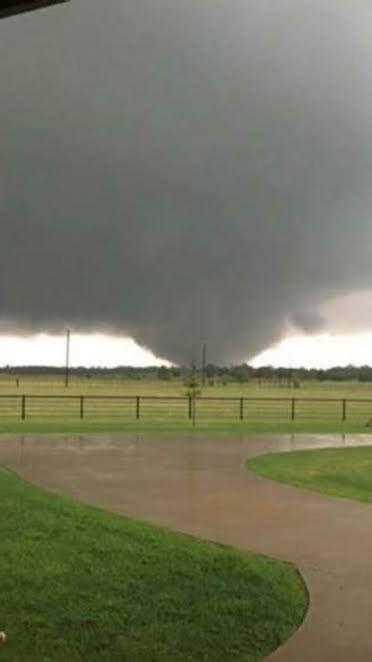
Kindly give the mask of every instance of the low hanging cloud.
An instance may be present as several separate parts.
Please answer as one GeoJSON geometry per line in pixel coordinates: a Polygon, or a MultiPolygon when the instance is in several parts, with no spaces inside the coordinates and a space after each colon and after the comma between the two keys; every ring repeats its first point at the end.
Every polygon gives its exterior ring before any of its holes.
{"type": "Polygon", "coordinates": [[[181,363],[198,358],[203,341],[208,343],[209,359],[221,362],[237,361],[255,354],[280,337],[288,322],[313,330],[320,323],[319,307],[329,299],[372,287],[371,245],[372,89],[371,7],[368,3],[356,0],[351,11],[347,0],[236,0],[71,0],[71,3],[0,22],[0,330],[22,334],[32,331],[59,332],[68,325],[77,331],[105,331],[132,337],[159,355],[181,363]]]}

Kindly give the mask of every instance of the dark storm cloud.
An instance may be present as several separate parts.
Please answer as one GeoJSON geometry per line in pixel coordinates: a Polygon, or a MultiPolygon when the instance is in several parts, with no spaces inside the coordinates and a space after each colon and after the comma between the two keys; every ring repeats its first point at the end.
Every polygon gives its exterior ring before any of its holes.
{"type": "Polygon", "coordinates": [[[237,361],[258,351],[277,339],[288,320],[317,320],[317,307],[329,298],[372,286],[371,248],[372,82],[371,8],[367,2],[339,0],[74,0],[68,5],[0,22],[0,314],[3,329],[24,333],[33,330],[61,331],[67,324],[80,331],[98,329],[129,335],[164,357],[189,362],[207,339],[211,361],[237,361]]]}
{"type": "Polygon", "coordinates": [[[294,327],[304,332],[309,334],[319,332],[323,330],[326,326],[326,322],[318,310],[311,308],[308,310],[303,310],[296,313],[292,316],[292,323],[294,327]]]}

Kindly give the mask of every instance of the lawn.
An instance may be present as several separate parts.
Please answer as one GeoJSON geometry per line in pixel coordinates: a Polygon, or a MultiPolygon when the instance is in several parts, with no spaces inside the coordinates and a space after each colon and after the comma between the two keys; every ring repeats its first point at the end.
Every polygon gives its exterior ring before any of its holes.
{"type": "Polygon", "coordinates": [[[248,463],[248,468],[265,477],[298,487],[331,495],[368,502],[372,502],[372,447],[343,448],[321,449],[268,454],[251,459],[248,463]]]}
{"type": "Polygon", "coordinates": [[[154,662],[247,661],[261,659],[289,637],[302,621],[307,607],[307,594],[300,576],[292,565],[196,539],[103,511],[33,487],[5,470],[0,470],[0,497],[1,507],[0,530],[0,629],[7,632],[7,642],[0,645],[0,660],[37,662],[66,661],[154,662]]]}

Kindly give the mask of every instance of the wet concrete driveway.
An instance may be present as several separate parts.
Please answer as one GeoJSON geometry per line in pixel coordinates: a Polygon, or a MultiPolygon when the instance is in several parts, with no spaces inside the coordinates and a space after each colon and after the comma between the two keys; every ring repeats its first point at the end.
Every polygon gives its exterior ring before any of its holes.
{"type": "Polygon", "coordinates": [[[294,662],[372,662],[372,509],[371,505],[323,496],[284,486],[256,476],[245,469],[246,457],[267,452],[334,445],[372,443],[372,437],[300,437],[238,438],[191,436],[163,437],[127,435],[119,436],[74,436],[0,437],[0,463],[12,469],[25,478],[49,489],[61,491],[78,499],[208,539],[259,552],[294,562],[302,572],[310,592],[310,610],[303,626],[285,646],[271,656],[272,660],[294,662]]]}

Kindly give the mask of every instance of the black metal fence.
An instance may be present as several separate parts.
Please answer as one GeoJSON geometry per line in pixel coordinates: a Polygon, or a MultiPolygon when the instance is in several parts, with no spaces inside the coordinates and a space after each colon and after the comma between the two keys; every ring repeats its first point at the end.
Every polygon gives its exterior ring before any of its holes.
{"type": "Polygon", "coordinates": [[[164,396],[74,395],[25,395],[0,395],[0,419],[7,418],[27,420],[32,419],[74,418],[87,419],[98,418],[132,420],[140,419],[157,420],[214,420],[219,419],[260,421],[261,420],[316,420],[368,422],[372,417],[372,399],[301,398],[217,397],[164,396]]]}

